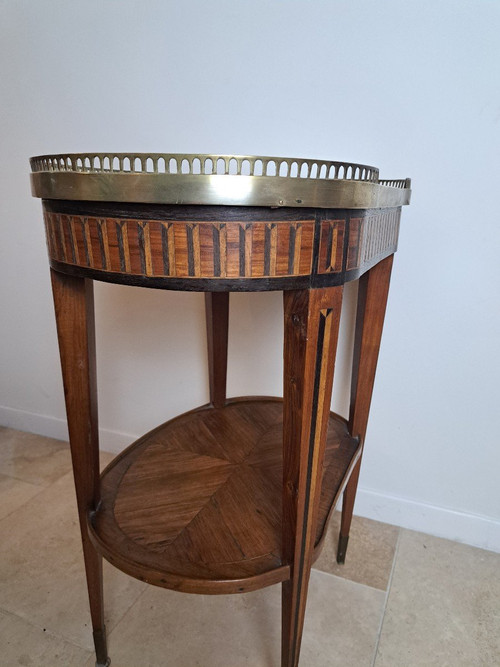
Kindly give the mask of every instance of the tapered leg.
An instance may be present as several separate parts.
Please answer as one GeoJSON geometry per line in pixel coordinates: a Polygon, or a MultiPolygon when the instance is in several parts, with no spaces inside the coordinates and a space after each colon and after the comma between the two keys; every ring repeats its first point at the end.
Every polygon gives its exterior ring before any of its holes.
{"type": "MultiPolygon", "coordinates": [[[[386,308],[393,258],[393,254],[379,263],[360,278],[359,285],[354,351],[349,422],[350,433],[364,444],[381,338],[386,308]]],[[[337,555],[337,561],[344,564],[361,463],[360,457],[346,486],[343,497],[341,524],[337,555]]]]}
{"type": "Polygon", "coordinates": [[[61,362],[74,477],[86,573],[97,665],[102,666],[109,664],[106,642],[103,607],[102,558],[96,551],[90,541],[87,530],[87,515],[94,511],[99,501],[99,458],[98,437],[93,292],[92,282],[81,278],[73,277],[51,270],[52,285],[61,362]]]}
{"type": "Polygon", "coordinates": [[[326,435],[329,415],[342,295],[342,287],[290,291],[284,294],[285,339],[284,346],[284,412],[283,435],[284,439],[283,528],[283,555],[285,562],[290,564],[291,578],[282,584],[282,667],[294,667],[298,665],[308,586],[318,513],[326,435]]]}
{"type": "Polygon", "coordinates": [[[226,402],[227,358],[228,334],[229,292],[206,292],[205,297],[209,374],[210,400],[215,408],[223,407],[226,402]]]}

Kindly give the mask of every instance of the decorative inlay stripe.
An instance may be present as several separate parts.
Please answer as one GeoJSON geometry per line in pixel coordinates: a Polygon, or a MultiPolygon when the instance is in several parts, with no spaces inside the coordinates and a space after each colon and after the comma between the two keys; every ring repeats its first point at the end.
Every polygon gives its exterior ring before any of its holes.
{"type": "Polygon", "coordinates": [[[277,223],[270,224],[270,241],[269,258],[270,266],[268,275],[272,276],[276,275],[277,246],[277,223]]]}
{"type": "Polygon", "coordinates": [[[227,277],[227,228],[225,223],[221,223],[218,227],[220,236],[219,235],[220,243],[220,277],[227,277]]]}
{"type": "Polygon", "coordinates": [[[193,224],[192,227],[193,249],[193,253],[194,275],[200,278],[201,272],[201,258],[200,235],[200,228],[199,224],[193,224]]]}
{"type": "Polygon", "coordinates": [[[109,247],[108,235],[107,228],[107,221],[103,219],[98,221],[98,232],[102,263],[102,268],[105,270],[109,270],[111,266],[109,247]]]}
{"type": "Polygon", "coordinates": [[[167,233],[168,239],[168,252],[169,256],[170,272],[168,275],[172,276],[176,276],[176,268],[175,245],[175,232],[173,224],[169,224],[167,233]]]}
{"type": "Polygon", "coordinates": [[[245,276],[245,247],[246,225],[239,225],[239,276],[245,276]]]}
{"type": "MultiPolygon", "coordinates": [[[[332,308],[320,310],[316,351],[314,382],[311,415],[311,419],[306,477],[306,485],[304,503],[304,514],[302,522],[302,531],[299,548],[297,582],[303,582],[303,573],[308,543],[311,538],[310,532],[315,530],[315,526],[312,526],[313,511],[314,507],[311,503],[311,493],[313,486],[313,480],[317,479],[319,461],[321,428],[324,406],[319,400],[320,395],[324,390],[326,379],[327,367],[329,362],[327,353],[331,336],[333,319],[332,314],[332,308]]],[[[300,610],[300,600],[305,586],[301,585],[297,591],[297,603],[295,607],[294,630],[294,638],[297,638],[300,610]]],[[[295,651],[298,644],[294,639],[293,646],[295,651]]],[[[295,663],[295,652],[291,662],[295,663]]]]}
{"type": "Polygon", "coordinates": [[[242,231],[240,223],[226,223],[226,271],[229,278],[241,277],[244,260],[244,250],[242,247],[242,231]]]}
{"type": "Polygon", "coordinates": [[[264,275],[270,275],[270,264],[271,242],[271,230],[275,225],[270,224],[266,224],[265,227],[264,255],[264,275]]]}
{"type": "Polygon", "coordinates": [[[316,266],[318,274],[340,273],[357,269],[381,256],[395,251],[398,237],[400,209],[360,212],[348,220],[347,216],[339,219],[276,221],[231,221],[227,222],[130,219],[65,214],[46,211],[44,216],[49,256],[59,262],[107,272],[152,277],[205,278],[250,278],[300,276],[310,276],[313,265],[313,248],[316,228],[319,235],[316,266]]]}
{"type": "Polygon", "coordinates": [[[94,266],[92,249],[90,236],[87,217],[84,217],[81,222],[82,228],[83,239],[86,261],[88,266],[92,268],[94,266]]]}
{"type": "Polygon", "coordinates": [[[168,231],[171,223],[161,223],[161,231],[162,253],[163,269],[164,275],[170,275],[170,268],[169,245],[169,240],[168,231]]]}
{"type": "Polygon", "coordinates": [[[60,244],[62,261],[65,262],[67,261],[66,252],[65,242],[64,225],[63,219],[67,217],[62,215],[59,216],[58,233],[57,237],[60,244]]]}
{"type": "Polygon", "coordinates": [[[56,254],[54,246],[53,233],[53,226],[50,222],[49,218],[50,214],[45,211],[44,210],[43,215],[46,237],[47,248],[49,256],[52,257],[56,254]]]}
{"type": "Polygon", "coordinates": [[[187,242],[187,252],[188,274],[190,276],[194,276],[195,274],[194,254],[193,233],[193,225],[189,224],[186,226],[187,242]]]}
{"type": "Polygon", "coordinates": [[[292,268],[291,273],[295,275],[298,275],[300,271],[300,260],[302,237],[302,223],[297,223],[294,227],[294,248],[292,268]]]}
{"type": "Polygon", "coordinates": [[[253,225],[250,223],[245,224],[244,248],[245,260],[245,269],[244,276],[251,276],[252,272],[252,251],[253,229],[253,225]]]}
{"type": "Polygon", "coordinates": [[[336,220],[324,220],[321,225],[321,234],[318,269],[318,273],[337,273],[342,271],[345,227],[346,223],[344,219],[336,220]]]}
{"type": "Polygon", "coordinates": [[[289,231],[289,236],[288,259],[288,274],[292,275],[293,271],[295,255],[296,226],[292,225],[289,231]]]}
{"type": "Polygon", "coordinates": [[[120,269],[122,272],[126,272],[125,259],[124,245],[123,238],[123,222],[116,222],[116,231],[118,247],[120,265],[120,269]]]}
{"type": "Polygon", "coordinates": [[[76,238],[76,234],[75,223],[73,218],[71,215],[70,220],[70,233],[71,243],[72,259],[74,264],[79,264],[80,262],[77,242],[76,238]]]}
{"type": "Polygon", "coordinates": [[[221,274],[220,237],[220,231],[218,225],[213,225],[212,228],[213,252],[214,276],[219,277],[221,274]]]}
{"type": "Polygon", "coordinates": [[[151,243],[150,234],[150,225],[146,224],[144,227],[144,247],[146,270],[146,275],[154,275],[152,261],[151,243]]]}
{"type": "Polygon", "coordinates": [[[349,236],[348,241],[347,264],[346,269],[351,270],[357,268],[359,264],[360,236],[360,231],[362,220],[362,218],[356,217],[349,220],[349,236]]]}

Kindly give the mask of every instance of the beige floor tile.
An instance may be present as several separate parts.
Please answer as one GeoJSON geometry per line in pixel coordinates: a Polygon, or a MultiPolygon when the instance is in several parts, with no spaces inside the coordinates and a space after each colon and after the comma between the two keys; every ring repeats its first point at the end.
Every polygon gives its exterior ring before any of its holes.
{"type": "MultiPolygon", "coordinates": [[[[72,476],[67,474],[0,522],[0,607],[49,630],[84,648],[91,650],[92,645],[88,604],[72,476]]],[[[127,576],[105,563],[104,581],[105,585],[107,626],[111,629],[145,588],[145,584],[127,576]]]]}
{"type": "Polygon", "coordinates": [[[84,667],[89,657],[89,652],[52,635],[41,628],[36,627],[15,616],[0,611],[0,667],[13,667],[17,665],[25,667],[84,667]]]}
{"type": "Polygon", "coordinates": [[[340,526],[340,512],[335,512],[328,528],[322,552],[314,567],[319,570],[333,574],[363,584],[382,590],[387,590],[399,533],[398,527],[357,516],[353,516],[346,558],[346,562],[342,565],[337,564],[336,559],[338,537],[340,526]]]}
{"type": "Polygon", "coordinates": [[[0,519],[4,518],[17,509],[27,501],[41,491],[40,487],[17,479],[0,474],[0,519]]]}
{"type": "Polygon", "coordinates": [[[454,542],[402,529],[390,592],[375,667],[447,667],[500,666],[500,555],[454,542]]]}
{"type": "Polygon", "coordinates": [[[4,474],[32,484],[44,486],[49,485],[71,470],[71,464],[70,451],[68,443],[34,434],[14,430],[7,428],[0,428],[0,472],[4,474]]]}
{"type": "MultiPolygon", "coordinates": [[[[109,646],[113,667],[135,667],[139,665],[151,667],[275,667],[280,664],[281,587],[274,586],[252,593],[228,596],[209,596],[189,595],[151,587],[142,595],[110,635],[109,646]]],[[[303,667],[346,667],[370,667],[376,641],[385,596],[382,592],[319,572],[312,573],[301,658],[303,667]]]]}

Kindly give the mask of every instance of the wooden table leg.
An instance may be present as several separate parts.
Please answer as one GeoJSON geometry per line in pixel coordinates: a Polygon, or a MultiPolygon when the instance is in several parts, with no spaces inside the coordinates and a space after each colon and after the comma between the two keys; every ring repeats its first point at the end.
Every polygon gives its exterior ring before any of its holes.
{"type": "Polygon", "coordinates": [[[94,511],[99,501],[99,454],[98,437],[93,290],[92,281],[74,277],[51,270],[52,285],[66,406],[72,460],[89,599],[95,649],[98,667],[109,665],[104,621],[102,571],[102,558],[93,547],[87,532],[87,513],[94,511]]]}
{"type": "MultiPolygon", "coordinates": [[[[359,284],[351,390],[349,425],[350,433],[364,443],[379,351],[387,301],[393,258],[392,254],[372,268],[360,278],[359,284]]],[[[361,463],[360,457],[352,473],[343,495],[342,514],[337,556],[337,563],[344,563],[345,559],[361,463]]]]}
{"type": "Polygon", "coordinates": [[[226,403],[227,357],[228,335],[229,297],[229,292],[205,292],[205,299],[209,373],[210,401],[215,408],[223,407],[226,403]]]}
{"type": "Polygon", "coordinates": [[[296,667],[298,663],[304,619],[307,593],[315,537],[327,427],[329,415],[342,296],[342,286],[329,288],[284,292],[284,417],[283,430],[284,444],[283,525],[283,558],[290,564],[291,578],[282,584],[282,667],[296,667]]]}

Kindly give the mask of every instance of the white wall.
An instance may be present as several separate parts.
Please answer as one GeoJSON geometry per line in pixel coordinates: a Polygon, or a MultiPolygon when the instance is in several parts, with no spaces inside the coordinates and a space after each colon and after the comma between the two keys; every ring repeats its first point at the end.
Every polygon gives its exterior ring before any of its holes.
{"type": "MultiPolygon", "coordinates": [[[[500,3],[485,0],[355,1],[202,1],[127,0],[100,2],[1,0],[0,4],[1,122],[0,181],[1,231],[1,340],[0,423],[59,437],[65,436],[63,402],[39,201],[29,198],[28,156],[41,153],[83,151],[219,152],[303,156],[356,161],[379,166],[383,177],[413,177],[413,204],[404,210],[356,512],[500,551],[500,412],[497,407],[499,367],[499,223],[497,211],[500,145],[499,39],[500,3]]],[[[133,289],[97,284],[98,350],[102,447],[117,450],[133,436],[208,399],[202,295],[133,289]]],[[[229,390],[234,393],[281,393],[281,295],[235,294],[231,305],[229,390]]],[[[346,402],[341,394],[335,406],[344,411],[346,402]]],[[[352,320],[352,302],[347,299],[347,314],[352,320]]]]}

